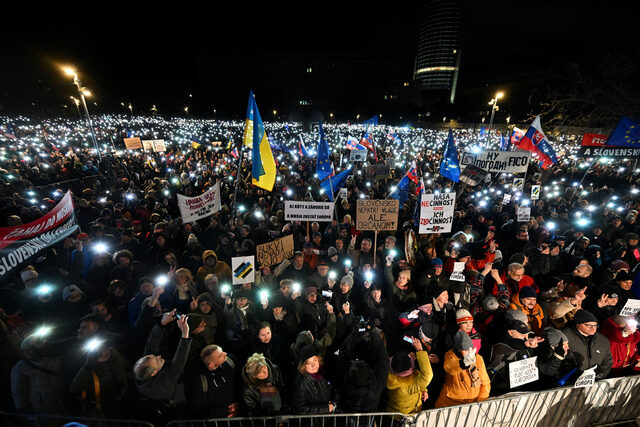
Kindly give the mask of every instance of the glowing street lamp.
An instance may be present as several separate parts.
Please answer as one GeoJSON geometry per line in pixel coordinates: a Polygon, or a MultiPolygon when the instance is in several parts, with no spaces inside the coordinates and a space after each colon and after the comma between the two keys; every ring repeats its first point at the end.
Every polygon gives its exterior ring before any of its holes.
{"type": "Polygon", "coordinates": [[[495,112],[499,110],[498,104],[498,100],[505,96],[503,92],[497,92],[495,96],[489,103],[489,105],[492,105],[491,114],[488,133],[490,139],[491,133],[495,112]]]}
{"type": "Polygon", "coordinates": [[[63,67],[63,70],[66,75],[73,77],[73,82],[76,86],[83,106],[86,117],[91,135],[91,138],[94,144],[96,151],[98,155],[98,161],[101,162],[102,160],[100,151],[97,142],[92,122],[89,113],[86,102],[85,96],[91,96],[91,92],[89,90],[82,86],[82,84],[78,77],[77,73],[74,68],[68,67],[63,67]]]}

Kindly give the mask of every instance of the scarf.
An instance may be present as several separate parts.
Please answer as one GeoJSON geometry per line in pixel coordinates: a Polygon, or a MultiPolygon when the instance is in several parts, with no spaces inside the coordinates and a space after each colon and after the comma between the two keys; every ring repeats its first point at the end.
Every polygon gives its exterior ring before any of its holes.
{"type": "Polygon", "coordinates": [[[470,377],[471,383],[471,387],[474,388],[478,388],[481,386],[481,382],[480,375],[479,371],[475,364],[468,369],[470,377]]]}
{"type": "Polygon", "coordinates": [[[263,411],[269,414],[275,413],[279,411],[281,407],[282,402],[277,388],[273,386],[271,382],[265,382],[259,386],[260,400],[260,406],[263,411]]]}

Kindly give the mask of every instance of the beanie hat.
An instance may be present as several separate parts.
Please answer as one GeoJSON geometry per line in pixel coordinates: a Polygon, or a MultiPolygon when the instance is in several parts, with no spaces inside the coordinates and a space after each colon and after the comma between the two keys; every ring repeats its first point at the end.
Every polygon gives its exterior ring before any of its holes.
{"type": "Polygon", "coordinates": [[[526,324],[528,322],[528,318],[526,314],[522,311],[518,310],[508,310],[505,314],[505,318],[507,322],[511,320],[517,320],[522,322],[526,324]]]}
{"type": "Polygon", "coordinates": [[[187,243],[190,244],[194,244],[198,243],[198,238],[194,235],[196,234],[190,233],[192,234],[189,234],[187,243]]]}
{"type": "Polygon", "coordinates": [[[338,255],[338,252],[336,248],[332,246],[328,248],[328,255],[327,253],[328,258],[330,258],[336,255],[338,255]]]}
{"type": "Polygon", "coordinates": [[[473,343],[471,339],[468,334],[460,330],[455,334],[454,341],[454,346],[456,350],[461,351],[466,351],[473,348],[473,343]]]}
{"type": "Polygon", "coordinates": [[[311,344],[304,347],[300,350],[299,356],[299,360],[301,363],[315,356],[319,355],[315,345],[311,344]]]}
{"type": "Polygon", "coordinates": [[[624,268],[626,269],[630,269],[629,264],[621,260],[617,260],[612,262],[611,266],[614,271],[617,271],[624,268]]]}
{"type": "Polygon", "coordinates": [[[353,273],[351,270],[349,273],[345,275],[341,278],[340,283],[341,284],[345,283],[346,284],[351,288],[352,288],[354,284],[353,273]]]}
{"type": "Polygon", "coordinates": [[[599,297],[605,294],[610,298],[619,298],[619,293],[618,295],[619,288],[614,286],[608,285],[604,285],[601,289],[597,296],[599,297]]]}
{"type": "Polygon", "coordinates": [[[462,258],[469,257],[471,256],[471,252],[467,249],[466,248],[462,248],[459,253],[458,260],[462,258]]]}
{"type": "Polygon", "coordinates": [[[473,321],[473,318],[471,314],[468,310],[464,309],[460,309],[456,311],[456,321],[458,324],[469,321],[473,321]]]}
{"type": "Polygon", "coordinates": [[[62,297],[63,301],[65,301],[71,296],[75,293],[79,293],[82,294],[82,292],[78,286],[72,284],[67,286],[63,288],[62,297]]]}
{"type": "Polygon", "coordinates": [[[198,303],[205,302],[210,303],[208,304],[212,306],[213,309],[214,305],[213,298],[210,293],[206,292],[204,292],[199,295],[197,299],[198,301],[198,303]]]}
{"type": "Polygon", "coordinates": [[[526,323],[519,320],[510,320],[512,321],[508,321],[505,325],[505,331],[514,330],[518,332],[523,334],[527,334],[531,332],[528,327],[526,323]]]}
{"type": "Polygon", "coordinates": [[[551,348],[555,348],[559,344],[565,341],[569,341],[565,334],[561,331],[552,327],[546,327],[543,332],[543,337],[547,341],[551,348]]]}
{"type": "Polygon", "coordinates": [[[424,321],[420,327],[420,332],[426,337],[435,340],[438,336],[440,331],[440,327],[438,323],[432,320],[428,319],[428,320],[424,321]]]}
{"type": "Polygon", "coordinates": [[[242,289],[238,289],[233,292],[233,298],[236,299],[241,298],[245,298],[249,299],[250,297],[250,295],[248,291],[244,289],[240,288],[242,289]]]}
{"type": "Polygon", "coordinates": [[[520,299],[527,298],[537,298],[537,296],[535,290],[531,287],[529,286],[525,286],[520,289],[519,293],[519,297],[520,299]]]}
{"type": "Polygon", "coordinates": [[[498,301],[496,297],[492,295],[489,295],[484,298],[482,302],[482,305],[485,311],[492,312],[496,311],[499,307],[499,305],[498,301]]]}
{"type": "Polygon", "coordinates": [[[36,270],[30,268],[25,270],[20,273],[20,276],[23,282],[31,279],[38,278],[38,274],[36,270]]]}
{"type": "Polygon", "coordinates": [[[436,268],[441,268],[443,267],[443,263],[442,259],[438,258],[434,258],[431,262],[432,262],[432,265],[436,268]]]}
{"type": "Polygon", "coordinates": [[[626,281],[633,280],[633,276],[626,272],[621,270],[616,274],[615,279],[617,281],[626,281]]]}
{"type": "Polygon", "coordinates": [[[313,285],[308,285],[304,290],[304,295],[307,296],[311,295],[312,294],[317,294],[318,288],[317,290],[317,286],[313,285]]]}
{"type": "Polygon", "coordinates": [[[588,311],[584,310],[579,310],[575,313],[574,318],[575,325],[591,322],[598,323],[597,319],[593,314],[588,311]]]}
{"type": "Polygon", "coordinates": [[[397,353],[391,358],[390,363],[390,369],[392,373],[398,376],[403,377],[407,377],[413,373],[414,365],[413,361],[406,352],[402,351],[397,353]]]}
{"type": "Polygon", "coordinates": [[[512,263],[524,264],[525,258],[526,258],[524,254],[520,253],[516,253],[511,256],[509,261],[512,263]]]}

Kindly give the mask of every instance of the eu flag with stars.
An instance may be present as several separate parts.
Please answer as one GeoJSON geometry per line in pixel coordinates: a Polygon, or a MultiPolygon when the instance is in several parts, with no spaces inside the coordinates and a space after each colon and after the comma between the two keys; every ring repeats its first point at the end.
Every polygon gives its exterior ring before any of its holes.
{"type": "Polygon", "coordinates": [[[441,175],[453,181],[459,182],[460,172],[459,162],[458,157],[457,151],[453,137],[451,129],[449,129],[449,134],[447,142],[444,151],[443,155],[443,159],[440,165],[440,175],[441,175]]]}
{"type": "Polygon", "coordinates": [[[329,176],[333,174],[333,166],[329,158],[329,149],[328,144],[322,127],[322,123],[320,120],[319,125],[319,139],[317,151],[317,161],[316,172],[320,181],[322,181],[329,176]]]}
{"type": "Polygon", "coordinates": [[[640,122],[624,116],[619,122],[607,141],[606,145],[620,146],[625,147],[640,147],[640,122]]]}
{"type": "Polygon", "coordinates": [[[349,167],[340,173],[335,176],[331,176],[320,183],[321,187],[327,195],[330,201],[334,201],[334,193],[338,190],[343,187],[346,181],[352,170],[351,165],[349,167]]]}

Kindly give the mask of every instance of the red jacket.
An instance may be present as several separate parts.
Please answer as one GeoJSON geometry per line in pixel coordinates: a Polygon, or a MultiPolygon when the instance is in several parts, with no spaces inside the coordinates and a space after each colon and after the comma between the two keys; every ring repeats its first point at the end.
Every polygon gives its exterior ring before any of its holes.
{"type": "MultiPolygon", "coordinates": [[[[507,286],[509,290],[512,295],[519,292],[523,287],[528,286],[532,287],[536,292],[539,295],[539,289],[534,282],[533,278],[527,275],[523,275],[522,279],[518,282],[516,282],[508,276],[506,269],[501,275],[501,279],[503,283],[507,286]],[[515,289],[516,284],[518,285],[518,289],[515,289]]],[[[493,294],[497,296],[498,290],[497,283],[494,283],[493,294]]]]}
{"type": "MultiPolygon", "coordinates": [[[[465,265],[465,269],[473,270],[477,271],[481,271],[485,268],[486,263],[493,262],[495,258],[495,253],[486,252],[484,258],[478,260],[470,258],[465,265]]],[[[448,257],[444,264],[443,269],[444,273],[450,275],[453,271],[454,265],[457,259],[448,257]]]]}
{"type": "Polygon", "coordinates": [[[637,350],[637,346],[640,341],[640,330],[626,337],[622,337],[622,329],[609,316],[603,323],[600,332],[609,340],[610,344],[613,361],[612,369],[620,369],[625,368],[630,365],[634,365],[640,358],[637,350]]]}

